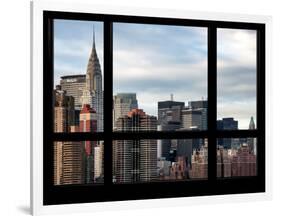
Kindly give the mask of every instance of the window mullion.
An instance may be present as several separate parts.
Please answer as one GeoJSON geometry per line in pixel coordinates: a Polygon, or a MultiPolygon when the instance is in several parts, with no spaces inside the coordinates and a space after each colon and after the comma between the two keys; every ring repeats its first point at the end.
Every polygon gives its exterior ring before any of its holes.
{"type": "Polygon", "coordinates": [[[215,25],[208,26],[208,177],[211,181],[216,179],[216,132],[217,110],[217,30],[215,25]]]}
{"type": "Polygon", "coordinates": [[[104,141],[105,145],[104,146],[104,182],[106,186],[112,184],[112,127],[112,111],[113,103],[112,105],[113,91],[113,37],[112,33],[113,25],[110,19],[105,19],[104,24],[104,114],[105,112],[104,119],[104,135],[105,133],[104,141]]]}

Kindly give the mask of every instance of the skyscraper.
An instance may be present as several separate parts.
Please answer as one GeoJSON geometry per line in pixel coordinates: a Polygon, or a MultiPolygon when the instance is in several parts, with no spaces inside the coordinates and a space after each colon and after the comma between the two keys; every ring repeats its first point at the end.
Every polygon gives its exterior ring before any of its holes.
{"type": "Polygon", "coordinates": [[[119,93],[113,97],[113,128],[115,128],[115,126],[117,119],[126,115],[133,109],[137,109],[138,107],[138,102],[136,98],[136,93],[119,93]]]}
{"type": "MultiPolygon", "coordinates": [[[[87,104],[84,104],[80,113],[80,122],[79,126],[80,132],[96,132],[97,130],[97,115],[94,109],[89,106],[91,105],[87,104]]],[[[84,145],[85,152],[86,168],[86,174],[85,172],[86,179],[86,183],[93,183],[95,179],[95,175],[94,171],[95,167],[94,165],[95,159],[95,148],[97,141],[81,141],[84,145]]]]}
{"type": "MultiPolygon", "coordinates": [[[[67,184],[80,184],[84,183],[84,177],[83,148],[80,142],[69,141],[65,142],[54,142],[54,185],[67,184]]],[[[65,91],[55,90],[54,93],[54,132],[71,132],[70,129],[74,120],[74,100],[72,96],[66,96],[65,91]]]]}
{"type": "Polygon", "coordinates": [[[201,129],[203,130],[207,130],[207,117],[208,105],[208,101],[206,100],[201,100],[197,101],[190,101],[188,104],[188,106],[193,110],[202,112],[201,113],[201,129]]]}
{"type": "Polygon", "coordinates": [[[82,75],[76,75],[62,76],[60,82],[61,90],[65,91],[67,96],[71,96],[74,98],[74,102],[75,110],[81,111],[80,110],[82,109],[81,98],[84,88],[85,90],[86,80],[86,75],[84,74],[80,74],[82,75]]]}
{"type": "Polygon", "coordinates": [[[197,110],[187,109],[183,109],[181,112],[181,127],[188,130],[191,130],[195,128],[199,130],[203,129],[202,128],[202,112],[197,110]]]}
{"type": "MultiPolygon", "coordinates": [[[[91,108],[90,105],[86,104],[84,104],[82,109],[80,113],[80,122],[79,126],[80,132],[96,132],[97,130],[97,115],[94,109],[91,108]]],[[[85,150],[87,155],[89,155],[92,153],[94,145],[93,143],[95,143],[92,141],[85,141],[85,150]]]]}
{"type": "Polygon", "coordinates": [[[250,130],[255,130],[256,129],[253,116],[252,115],[250,120],[249,127],[250,130]]]}
{"type": "Polygon", "coordinates": [[[237,130],[238,128],[238,121],[234,120],[234,118],[230,117],[228,118],[222,118],[222,120],[218,120],[217,123],[217,129],[220,130],[237,130]]]}
{"type": "MultiPolygon", "coordinates": [[[[158,130],[161,131],[174,131],[180,128],[181,126],[181,110],[184,108],[185,104],[184,102],[173,101],[171,97],[171,100],[158,102],[158,130]]],[[[160,155],[160,157],[165,157],[166,159],[170,156],[171,144],[171,140],[169,139],[163,139],[158,141],[158,145],[161,150],[160,155]]]]}
{"type": "Polygon", "coordinates": [[[103,160],[104,162],[104,143],[102,142],[100,142],[99,145],[95,146],[94,149],[94,170],[95,182],[101,182],[103,179],[104,170],[103,172],[104,166],[103,160]]]}
{"type": "Polygon", "coordinates": [[[65,91],[58,90],[54,90],[53,95],[54,93],[54,132],[69,132],[70,130],[70,126],[74,124],[74,100],[72,96],[67,96],[65,91]]]}
{"type": "MultiPolygon", "coordinates": [[[[234,118],[222,118],[222,120],[217,120],[217,129],[220,130],[237,130],[238,128],[238,121],[234,120],[234,118]]],[[[232,145],[235,145],[237,143],[236,139],[230,138],[222,138],[218,139],[218,145],[221,146],[222,146],[227,149],[232,148],[232,145]]]]}
{"type": "MultiPolygon", "coordinates": [[[[157,140],[145,140],[118,140],[113,142],[114,148],[113,158],[114,164],[114,172],[117,183],[124,183],[144,181],[154,181],[157,177],[157,140]]],[[[138,109],[134,109],[129,112],[127,116],[120,117],[117,121],[116,126],[116,131],[155,131],[157,128],[157,117],[147,115],[143,110],[138,109]]]]}
{"type": "Polygon", "coordinates": [[[89,104],[91,108],[95,108],[97,115],[97,132],[99,132],[103,130],[103,99],[102,80],[102,76],[101,69],[98,56],[97,53],[95,43],[95,33],[93,30],[93,42],[92,49],[88,62],[86,76],[86,83],[81,98],[81,103],[82,105],[87,104],[89,104]]]}
{"type": "Polygon", "coordinates": [[[161,125],[165,125],[170,121],[177,122],[175,121],[180,122],[180,115],[181,109],[183,109],[186,103],[170,100],[167,101],[162,101],[158,102],[158,124],[161,125]]]}
{"type": "Polygon", "coordinates": [[[84,160],[84,151],[81,142],[77,141],[65,141],[63,142],[54,142],[54,184],[56,185],[69,184],[81,184],[85,183],[84,168],[85,167],[84,160]]]}

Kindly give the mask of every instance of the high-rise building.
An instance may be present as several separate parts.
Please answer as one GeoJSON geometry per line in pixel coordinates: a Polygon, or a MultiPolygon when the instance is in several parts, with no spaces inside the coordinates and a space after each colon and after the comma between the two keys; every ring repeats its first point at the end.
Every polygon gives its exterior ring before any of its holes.
{"type": "Polygon", "coordinates": [[[249,127],[250,130],[255,130],[256,129],[253,116],[252,115],[250,120],[249,127]]]}
{"type": "Polygon", "coordinates": [[[201,130],[207,130],[207,117],[208,105],[208,101],[206,100],[202,100],[198,101],[190,101],[188,104],[189,108],[196,111],[200,111],[201,113],[201,130]]]}
{"type": "MultiPolygon", "coordinates": [[[[79,126],[80,132],[96,132],[97,130],[97,115],[94,109],[89,106],[91,105],[87,104],[83,104],[82,111],[81,109],[80,116],[80,122],[79,126]]],[[[82,141],[83,145],[84,145],[86,162],[86,174],[85,172],[86,179],[86,183],[93,183],[95,179],[95,175],[94,170],[95,169],[94,164],[95,160],[94,155],[95,151],[94,148],[96,145],[96,141],[91,141],[87,140],[89,141],[82,141]]]]}
{"type": "Polygon", "coordinates": [[[104,162],[104,144],[105,143],[101,142],[99,144],[94,147],[94,170],[95,182],[101,182],[103,179],[104,170],[103,172],[104,166],[103,160],[104,162]]]}
{"type": "MultiPolygon", "coordinates": [[[[114,169],[115,179],[117,183],[137,182],[141,182],[150,181],[156,180],[157,176],[157,140],[118,140],[113,142],[114,148],[113,158],[114,164],[114,169]]],[[[120,117],[116,123],[116,131],[156,131],[157,127],[157,118],[154,116],[150,116],[148,115],[140,109],[134,109],[129,112],[127,116],[120,117]]]]}
{"type": "Polygon", "coordinates": [[[184,102],[180,102],[169,100],[171,101],[162,101],[158,102],[158,124],[161,125],[165,125],[170,121],[175,122],[179,122],[181,121],[180,117],[181,109],[183,109],[185,105],[185,103],[184,102]]]}
{"type": "MultiPolygon", "coordinates": [[[[159,157],[163,157],[167,159],[169,157],[171,148],[171,140],[169,139],[160,139],[162,140],[158,140],[159,157]]],[[[180,122],[176,121],[169,121],[164,124],[160,125],[158,125],[157,128],[158,131],[174,131],[180,128],[181,126],[180,122]]]]}
{"type": "Polygon", "coordinates": [[[220,130],[237,130],[238,128],[238,121],[234,120],[234,118],[230,117],[228,118],[222,118],[222,120],[217,120],[217,129],[220,130]]]}
{"type": "Polygon", "coordinates": [[[191,161],[193,150],[199,150],[203,144],[203,139],[178,139],[177,142],[177,156],[181,156],[186,158],[187,163],[191,165],[191,161]]]}
{"type": "MultiPolygon", "coordinates": [[[[80,142],[66,141],[68,142],[54,142],[54,185],[69,184],[80,184],[84,183],[84,179],[83,148],[80,142]]],[[[65,91],[55,90],[54,93],[54,132],[71,132],[71,128],[74,121],[74,100],[72,96],[67,96],[65,91]]]]}
{"type": "MultiPolygon", "coordinates": [[[[237,130],[238,128],[238,121],[234,120],[234,118],[222,118],[222,120],[217,120],[217,129],[220,130],[237,130]]],[[[218,140],[218,145],[221,146],[222,146],[227,149],[232,148],[232,146],[237,146],[237,139],[229,138],[221,138],[219,139],[218,140]]]]}
{"type": "Polygon", "coordinates": [[[77,141],[65,141],[63,142],[54,142],[54,184],[56,185],[69,184],[81,184],[85,183],[84,169],[85,165],[84,164],[84,151],[81,142],[77,141]]]}
{"type": "Polygon", "coordinates": [[[138,102],[136,97],[136,93],[119,93],[113,97],[113,128],[115,128],[115,125],[118,118],[125,116],[133,109],[137,109],[138,107],[138,102]]]}
{"type": "Polygon", "coordinates": [[[197,110],[193,110],[188,108],[189,109],[183,109],[181,112],[181,127],[188,130],[196,129],[201,130],[202,128],[202,112],[197,110]]]}
{"type": "Polygon", "coordinates": [[[103,97],[102,80],[102,76],[101,69],[98,56],[97,53],[95,43],[95,34],[93,31],[93,42],[92,49],[88,62],[86,76],[86,83],[81,98],[81,104],[89,104],[91,108],[95,109],[97,114],[97,132],[103,131],[103,97]]]}
{"type": "Polygon", "coordinates": [[[74,101],[73,97],[69,96],[67,96],[65,91],[58,90],[54,90],[53,95],[54,93],[54,132],[69,132],[70,130],[70,126],[74,124],[74,101]]]}
{"type": "MultiPolygon", "coordinates": [[[[97,130],[97,116],[96,111],[87,104],[84,104],[82,109],[80,113],[80,122],[79,126],[80,132],[96,132],[97,130]]],[[[92,154],[95,141],[84,141],[85,143],[85,150],[87,155],[88,155],[92,154]]]]}
{"type": "Polygon", "coordinates": [[[67,96],[71,96],[74,98],[74,102],[75,110],[79,110],[80,111],[82,107],[81,101],[81,97],[85,88],[86,80],[86,75],[82,74],[84,75],[76,75],[62,76],[60,82],[60,86],[61,90],[65,91],[67,96]]]}
{"type": "MultiPolygon", "coordinates": [[[[184,108],[185,104],[184,102],[173,101],[171,97],[171,100],[158,102],[158,131],[174,131],[180,128],[181,126],[181,110],[184,108]]],[[[162,150],[161,151],[159,156],[168,159],[170,155],[171,147],[171,140],[167,139],[162,139],[158,141],[158,148],[162,150]]]]}

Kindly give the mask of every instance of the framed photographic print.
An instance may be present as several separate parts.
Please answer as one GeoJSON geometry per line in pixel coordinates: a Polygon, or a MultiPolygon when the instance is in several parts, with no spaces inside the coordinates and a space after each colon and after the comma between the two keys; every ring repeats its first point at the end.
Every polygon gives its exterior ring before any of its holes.
{"type": "Polygon", "coordinates": [[[244,16],[165,11],[137,10],[92,6],[37,3],[33,5],[33,69],[32,73],[33,85],[32,89],[33,107],[32,132],[33,185],[32,196],[33,214],[63,210],[63,204],[78,204],[72,206],[80,211],[85,203],[88,209],[100,202],[136,200],[201,196],[251,193],[266,194],[266,89],[266,37],[269,19],[262,16],[244,16]]]}

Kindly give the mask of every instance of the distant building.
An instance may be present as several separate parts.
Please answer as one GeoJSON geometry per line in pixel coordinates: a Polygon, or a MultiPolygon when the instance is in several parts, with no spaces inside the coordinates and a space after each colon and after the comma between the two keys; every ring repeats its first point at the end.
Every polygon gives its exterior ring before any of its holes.
{"type": "MultiPolygon", "coordinates": [[[[53,146],[54,148],[54,185],[71,184],[80,184],[84,183],[84,164],[83,157],[84,153],[83,148],[80,142],[66,141],[68,142],[54,142],[53,146]]],[[[67,96],[64,91],[58,90],[54,90],[54,132],[63,132],[61,133],[72,132],[71,128],[73,128],[72,124],[74,123],[74,100],[72,96],[67,96]]]]}
{"type": "MultiPolygon", "coordinates": [[[[168,158],[170,153],[171,147],[171,140],[169,139],[162,139],[158,141],[158,145],[161,152],[159,152],[159,157],[163,157],[168,158]]],[[[168,121],[166,124],[158,125],[158,131],[175,131],[181,127],[181,126],[180,122],[176,121],[168,121]]]]}
{"type": "Polygon", "coordinates": [[[231,153],[233,150],[224,149],[223,147],[219,147],[217,150],[217,177],[231,177],[231,163],[232,157],[231,153]]]}
{"type": "Polygon", "coordinates": [[[119,93],[113,97],[113,128],[115,128],[116,120],[117,122],[118,118],[125,116],[133,109],[137,109],[138,107],[138,102],[136,97],[136,93],[119,93]]]}
{"type": "MultiPolygon", "coordinates": [[[[96,111],[87,104],[84,104],[82,109],[80,113],[80,122],[79,126],[80,132],[97,132],[97,116],[96,111]]],[[[88,155],[92,154],[95,141],[82,141],[85,142],[85,150],[87,155],[88,155]]]]}
{"type": "Polygon", "coordinates": [[[180,102],[169,100],[171,101],[162,101],[158,102],[158,124],[160,125],[164,125],[168,123],[170,121],[176,122],[180,122],[181,121],[180,116],[181,109],[183,109],[185,105],[185,103],[184,102],[180,102]]]}
{"type": "Polygon", "coordinates": [[[188,163],[187,165],[186,157],[182,156],[178,157],[177,156],[177,161],[172,163],[170,170],[170,180],[181,180],[189,178],[188,173],[188,163]]]}
{"type": "Polygon", "coordinates": [[[168,178],[169,178],[170,175],[171,161],[169,161],[164,158],[158,158],[157,163],[157,177],[158,175],[160,180],[164,180],[168,178]]]}
{"type": "Polygon", "coordinates": [[[222,118],[222,120],[217,120],[217,129],[220,130],[237,130],[238,128],[238,121],[234,120],[234,118],[230,117],[228,118],[222,118]]]}
{"type": "Polygon", "coordinates": [[[202,128],[202,112],[197,110],[193,110],[188,108],[189,109],[183,109],[181,112],[181,127],[185,129],[192,130],[192,128],[198,128],[196,129],[201,130],[202,128]]]}
{"type": "MultiPolygon", "coordinates": [[[[173,101],[171,97],[171,100],[167,101],[162,101],[158,102],[158,131],[169,131],[192,130],[207,130],[207,100],[194,101],[190,101],[188,107],[185,107],[185,102],[173,101]]],[[[160,157],[168,158],[170,154],[171,148],[171,140],[165,139],[167,140],[160,140],[159,144],[160,150],[161,148],[162,153],[160,157]]],[[[193,140],[195,141],[193,145],[194,148],[199,148],[203,144],[202,139],[199,144],[198,140],[193,140]]],[[[184,149],[182,140],[179,144],[180,152],[184,149]]],[[[188,155],[190,161],[191,152],[188,155]]]]}
{"type": "MultiPolygon", "coordinates": [[[[158,102],[158,130],[161,131],[174,131],[180,128],[181,126],[181,110],[184,108],[185,104],[184,102],[173,101],[171,97],[171,100],[163,101],[158,102]]],[[[169,158],[171,149],[171,140],[167,139],[161,139],[163,140],[159,140],[159,145],[158,145],[161,150],[160,157],[164,157],[167,159],[169,158]]]]}
{"type": "Polygon", "coordinates": [[[54,93],[54,132],[69,132],[70,130],[70,126],[74,124],[74,101],[73,97],[69,96],[67,96],[65,91],[58,90],[54,90],[53,95],[54,93]]]}
{"type": "Polygon", "coordinates": [[[82,108],[81,99],[81,97],[85,88],[86,82],[86,75],[82,74],[84,75],[76,75],[62,76],[60,82],[60,86],[61,90],[65,91],[67,96],[71,96],[74,98],[74,102],[75,110],[79,110],[79,112],[82,108]]]}
{"type": "Polygon", "coordinates": [[[198,150],[193,150],[192,158],[191,163],[191,168],[189,171],[189,175],[191,179],[203,179],[208,178],[208,149],[206,145],[204,145],[198,150]]]}
{"type": "MultiPolygon", "coordinates": [[[[141,182],[150,181],[156,180],[157,176],[157,140],[146,140],[117,140],[113,142],[114,147],[113,158],[114,170],[113,172],[115,176],[114,181],[121,183],[137,182],[141,182]]],[[[157,117],[147,115],[143,110],[138,109],[134,109],[129,112],[127,116],[120,117],[117,121],[116,126],[116,131],[156,131],[157,127],[157,117]]]]}
{"type": "Polygon", "coordinates": [[[207,121],[208,105],[208,101],[206,100],[201,100],[197,101],[191,101],[188,103],[188,107],[189,107],[193,110],[202,112],[201,113],[201,130],[207,130],[207,121]]]}
{"type": "MultiPolygon", "coordinates": [[[[96,132],[97,130],[97,116],[96,111],[87,104],[84,104],[80,113],[80,122],[79,126],[80,132],[96,132]]],[[[85,150],[86,170],[85,177],[86,175],[86,183],[93,183],[95,179],[95,175],[94,171],[95,167],[94,165],[95,159],[95,149],[94,149],[97,145],[97,141],[82,141],[85,150]]]]}
{"type": "MultiPolygon", "coordinates": [[[[238,128],[238,121],[234,120],[234,118],[222,118],[222,120],[217,120],[217,129],[220,130],[237,130],[238,128]]],[[[237,139],[229,138],[220,138],[222,139],[218,139],[218,145],[221,146],[222,146],[227,149],[232,148],[232,146],[237,146],[237,139]]]]}
{"type": "Polygon", "coordinates": [[[94,148],[94,170],[95,182],[101,182],[103,180],[104,170],[104,162],[103,164],[104,158],[104,143],[102,142],[100,142],[98,146],[97,144],[94,148]]]}
{"type": "Polygon", "coordinates": [[[221,146],[217,151],[217,177],[231,177],[250,176],[254,176],[257,174],[256,161],[256,155],[252,152],[250,151],[249,146],[245,143],[244,143],[237,149],[223,149],[221,146]]]}
{"type": "Polygon", "coordinates": [[[81,184],[85,183],[84,168],[84,162],[83,157],[84,153],[82,144],[78,141],[66,141],[64,142],[54,142],[54,184],[56,185],[73,184],[81,184]]]}
{"type": "Polygon", "coordinates": [[[249,147],[247,144],[243,144],[239,150],[237,151],[236,155],[233,156],[232,161],[232,176],[256,176],[257,172],[256,163],[256,155],[255,155],[251,152],[250,151],[249,147]]]}

